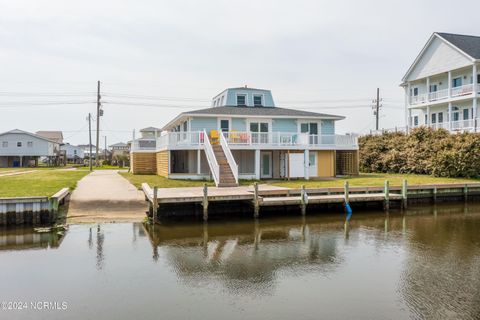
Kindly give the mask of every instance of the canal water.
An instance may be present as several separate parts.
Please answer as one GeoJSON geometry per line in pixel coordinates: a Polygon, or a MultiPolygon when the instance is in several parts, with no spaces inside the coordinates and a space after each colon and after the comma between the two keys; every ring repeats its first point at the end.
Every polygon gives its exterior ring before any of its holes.
{"type": "Polygon", "coordinates": [[[0,310],[0,319],[480,319],[480,206],[459,204],[411,208],[404,214],[393,211],[387,216],[381,212],[355,213],[347,226],[342,215],[311,214],[305,218],[294,216],[260,219],[257,223],[252,219],[212,222],[208,224],[179,222],[147,228],[141,223],[127,224],[74,225],[64,234],[50,233],[39,234],[28,228],[0,230],[0,299],[4,310],[0,310]]]}

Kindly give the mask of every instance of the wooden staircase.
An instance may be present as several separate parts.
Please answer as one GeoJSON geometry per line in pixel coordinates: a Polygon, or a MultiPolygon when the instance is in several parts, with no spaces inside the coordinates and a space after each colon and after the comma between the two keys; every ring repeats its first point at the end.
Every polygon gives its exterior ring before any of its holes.
{"type": "Polygon", "coordinates": [[[234,187],[238,186],[227,159],[221,145],[220,144],[212,145],[213,150],[219,166],[220,172],[219,182],[218,187],[234,187]]]}

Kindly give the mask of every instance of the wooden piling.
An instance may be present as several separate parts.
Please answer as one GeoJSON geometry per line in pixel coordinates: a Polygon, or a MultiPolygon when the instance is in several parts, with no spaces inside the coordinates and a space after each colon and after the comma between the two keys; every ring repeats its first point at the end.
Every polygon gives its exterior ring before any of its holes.
{"type": "Polygon", "coordinates": [[[158,211],[158,187],[156,186],[154,186],[153,191],[153,204],[152,217],[152,221],[154,225],[156,222],[158,211]]]}
{"type": "Polygon", "coordinates": [[[385,180],[384,191],[384,210],[388,211],[389,209],[389,195],[390,190],[389,185],[389,181],[387,180],[385,180]]]}
{"type": "Polygon", "coordinates": [[[259,208],[260,210],[259,201],[258,188],[258,184],[256,181],[254,184],[254,197],[253,201],[254,211],[254,218],[258,218],[259,216],[259,208]]]}
{"type": "Polygon", "coordinates": [[[408,183],[406,179],[404,179],[402,185],[402,208],[405,209],[407,208],[408,201],[407,196],[408,198],[408,183]]]}
{"type": "Polygon", "coordinates": [[[0,226],[5,225],[7,225],[7,213],[5,212],[0,212],[0,226]]]}
{"type": "Polygon", "coordinates": [[[344,203],[345,205],[349,204],[349,182],[347,181],[345,181],[344,188],[344,203]]]}
{"type": "Polygon", "coordinates": [[[467,202],[468,200],[468,185],[465,185],[463,189],[463,191],[464,201],[467,202]]]}
{"type": "Polygon", "coordinates": [[[303,216],[306,214],[306,199],[307,195],[306,194],[305,187],[303,184],[301,187],[301,212],[303,216]]]}
{"type": "Polygon", "coordinates": [[[202,203],[203,209],[203,219],[204,221],[208,221],[208,187],[206,183],[205,182],[203,189],[203,199],[202,203]]]}
{"type": "Polygon", "coordinates": [[[437,188],[435,185],[432,192],[433,192],[433,202],[436,203],[437,201],[437,188]]]}

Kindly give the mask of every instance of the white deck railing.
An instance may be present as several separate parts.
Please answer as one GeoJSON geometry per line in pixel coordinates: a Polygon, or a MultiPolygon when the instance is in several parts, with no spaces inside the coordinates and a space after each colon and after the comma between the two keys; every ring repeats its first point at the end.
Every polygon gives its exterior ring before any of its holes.
{"type": "Polygon", "coordinates": [[[451,96],[454,97],[458,96],[467,95],[471,94],[473,91],[473,84],[469,84],[461,86],[452,88],[451,91],[451,96]]]}
{"type": "Polygon", "coordinates": [[[442,89],[444,90],[434,91],[436,92],[430,92],[428,95],[429,101],[436,101],[444,99],[447,99],[449,96],[448,91],[450,90],[446,89],[442,89]]]}
{"type": "MultiPolygon", "coordinates": [[[[219,184],[220,172],[219,166],[209,139],[207,138],[208,139],[203,139],[204,141],[204,148],[207,160],[208,163],[212,173],[216,186],[220,185],[219,184]]],[[[205,138],[208,134],[204,131],[203,130],[203,132],[205,138]]]]}
{"type": "Polygon", "coordinates": [[[312,135],[305,133],[279,132],[223,132],[224,135],[229,145],[257,145],[280,146],[358,146],[357,137],[353,135],[312,135]]]}
{"type": "Polygon", "coordinates": [[[421,94],[414,96],[410,96],[410,104],[412,105],[424,103],[427,101],[427,95],[425,94],[421,94]]]}
{"type": "MultiPolygon", "coordinates": [[[[289,147],[305,147],[309,146],[314,147],[351,147],[355,148],[359,146],[356,135],[311,135],[307,133],[285,132],[251,132],[231,131],[222,133],[226,143],[231,148],[242,146],[289,147]]],[[[159,137],[156,142],[156,150],[170,149],[195,148],[205,145],[208,138],[207,131],[197,131],[195,132],[168,132],[159,137]]],[[[131,150],[155,150],[155,148],[143,148],[139,146],[131,150]]]]}
{"type": "Polygon", "coordinates": [[[236,182],[238,185],[238,166],[228,145],[228,143],[224,135],[225,134],[220,134],[220,145],[221,145],[225,155],[228,163],[230,167],[236,182]]]}

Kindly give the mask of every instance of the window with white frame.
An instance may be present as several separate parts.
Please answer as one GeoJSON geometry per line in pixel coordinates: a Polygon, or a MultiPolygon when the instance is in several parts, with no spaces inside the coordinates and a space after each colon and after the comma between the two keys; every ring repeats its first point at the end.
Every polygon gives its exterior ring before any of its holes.
{"type": "Polygon", "coordinates": [[[255,95],[253,96],[254,106],[256,107],[263,106],[263,100],[262,102],[263,98],[262,95],[255,95]]]}
{"type": "Polygon", "coordinates": [[[246,106],[246,95],[240,94],[238,95],[237,96],[237,106],[246,106]]]}
{"type": "Polygon", "coordinates": [[[7,148],[8,146],[8,141],[2,141],[2,146],[3,148],[7,148]]]}
{"type": "Polygon", "coordinates": [[[418,116],[414,116],[413,119],[413,124],[414,126],[418,126],[419,122],[418,124],[418,116]]]}
{"type": "Polygon", "coordinates": [[[31,147],[29,148],[33,147],[33,141],[28,141],[27,143],[27,147],[31,147]]]}
{"type": "Polygon", "coordinates": [[[458,87],[462,86],[462,78],[460,77],[456,77],[458,78],[454,78],[452,81],[452,86],[454,87],[458,87]]]}
{"type": "Polygon", "coordinates": [[[470,118],[469,115],[469,109],[463,109],[463,120],[466,120],[470,118]]]}
{"type": "Polygon", "coordinates": [[[22,142],[17,142],[17,147],[22,147],[22,142]]]}
{"type": "Polygon", "coordinates": [[[438,123],[443,123],[443,112],[439,112],[438,115],[438,123]]]}
{"type": "Polygon", "coordinates": [[[431,115],[431,123],[434,124],[436,123],[436,115],[437,114],[433,113],[431,115]]]}

